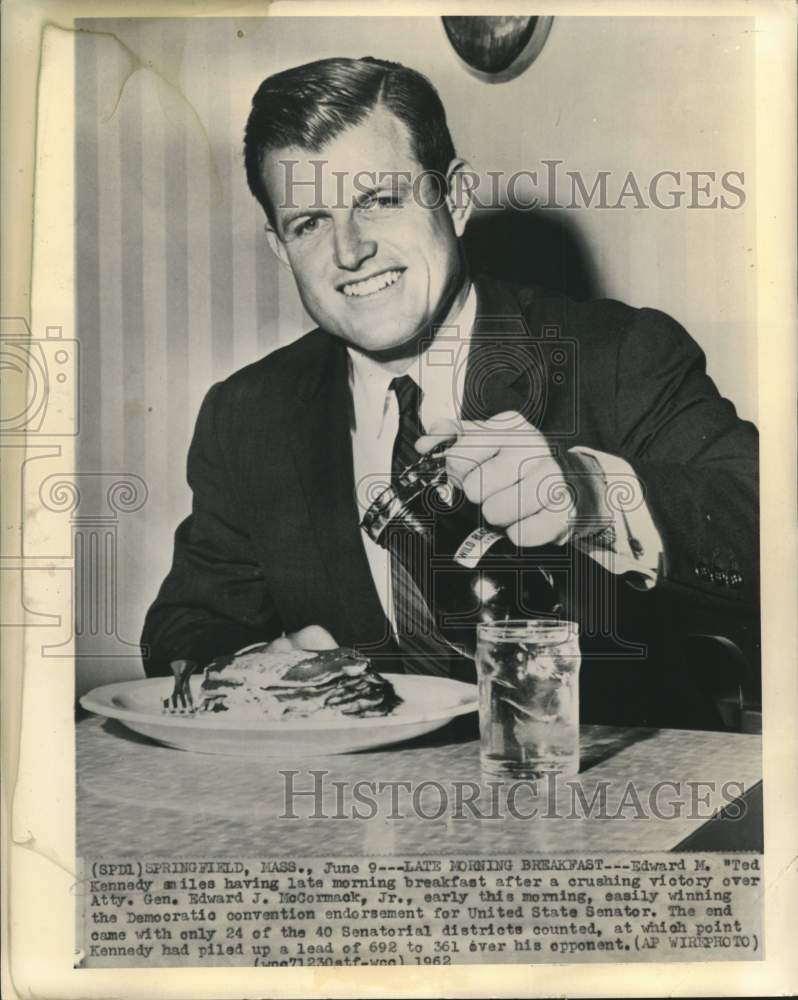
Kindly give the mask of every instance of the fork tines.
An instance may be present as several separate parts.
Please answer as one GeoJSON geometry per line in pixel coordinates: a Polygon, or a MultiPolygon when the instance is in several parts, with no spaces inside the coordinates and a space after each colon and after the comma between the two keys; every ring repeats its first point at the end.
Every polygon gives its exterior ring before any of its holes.
{"type": "Polygon", "coordinates": [[[198,665],[195,661],[185,660],[176,660],[169,663],[174,675],[174,688],[171,695],[163,700],[163,711],[168,714],[193,715],[196,711],[191,694],[189,680],[198,665]]]}

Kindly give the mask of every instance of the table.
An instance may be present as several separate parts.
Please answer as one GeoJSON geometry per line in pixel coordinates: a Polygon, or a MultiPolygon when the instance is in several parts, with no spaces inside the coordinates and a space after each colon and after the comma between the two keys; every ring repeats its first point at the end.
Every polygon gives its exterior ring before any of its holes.
{"type": "Polygon", "coordinates": [[[193,754],[165,748],[131,732],[117,722],[81,713],[77,726],[77,844],[79,856],[230,857],[501,854],[725,849],[761,848],[761,741],[759,736],[735,733],[584,726],[581,735],[582,762],[579,778],[546,787],[534,800],[530,786],[519,786],[514,802],[517,814],[529,815],[537,805],[538,813],[531,819],[506,814],[506,799],[497,800],[505,814],[498,816],[486,791],[477,801],[482,818],[476,818],[462,800],[472,794],[463,783],[480,781],[476,715],[463,716],[437,732],[382,751],[306,759],[288,750],[284,758],[249,759],[193,754]],[[352,783],[376,781],[410,783],[419,793],[417,804],[426,817],[413,813],[411,793],[398,784],[392,819],[389,793],[373,796],[382,808],[373,820],[353,817],[352,783]],[[318,787],[328,819],[306,817],[316,805],[312,796],[293,799],[293,818],[286,818],[285,792],[290,779],[297,790],[318,787]],[[744,790],[747,811],[744,822],[709,818],[744,790]],[[606,794],[605,808],[584,809],[577,788],[587,804],[595,794],[606,794]],[[660,783],[677,782],[678,790],[660,783]],[[436,815],[444,799],[448,808],[436,815]],[[289,780],[282,772],[296,772],[289,780]]]}

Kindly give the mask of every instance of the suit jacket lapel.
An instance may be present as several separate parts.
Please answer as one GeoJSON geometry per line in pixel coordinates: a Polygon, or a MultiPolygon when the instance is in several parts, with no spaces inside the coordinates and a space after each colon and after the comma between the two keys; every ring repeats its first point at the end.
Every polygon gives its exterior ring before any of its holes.
{"type": "Polygon", "coordinates": [[[328,577],[331,597],[338,608],[337,618],[344,630],[335,638],[344,643],[378,641],[385,633],[385,619],[370,573],[357,516],[350,430],[351,396],[348,383],[348,367],[346,349],[332,337],[326,337],[314,364],[298,374],[295,402],[295,419],[289,422],[294,454],[316,539],[317,548],[328,577]]]}
{"type": "Polygon", "coordinates": [[[520,412],[536,426],[539,422],[541,404],[545,402],[545,382],[544,359],[525,323],[517,296],[511,286],[488,280],[481,280],[476,283],[477,297],[477,312],[467,364],[461,417],[467,420],[484,420],[501,412],[513,410],[520,412]]]}

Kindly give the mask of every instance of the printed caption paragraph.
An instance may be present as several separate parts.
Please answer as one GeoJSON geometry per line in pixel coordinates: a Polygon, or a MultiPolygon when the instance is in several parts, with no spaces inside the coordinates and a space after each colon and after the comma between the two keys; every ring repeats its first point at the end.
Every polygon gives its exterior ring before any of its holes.
{"type": "Polygon", "coordinates": [[[145,860],[83,859],[75,890],[77,907],[77,967],[444,965],[468,963],[521,963],[742,960],[761,959],[762,858],[756,854],[629,855],[613,853],[602,856],[424,857],[370,857],[351,859],[145,860]]]}

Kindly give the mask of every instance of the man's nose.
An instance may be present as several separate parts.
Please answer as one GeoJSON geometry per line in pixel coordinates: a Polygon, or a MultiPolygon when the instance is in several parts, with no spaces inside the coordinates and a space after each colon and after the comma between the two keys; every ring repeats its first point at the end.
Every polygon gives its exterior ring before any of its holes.
{"type": "Polygon", "coordinates": [[[372,239],[364,239],[357,222],[354,218],[351,217],[334,221],[334,247],[337,266],[344,270],[355,271],[367,260],[375,255],[377,248],[377,243],[372,239]]]}

